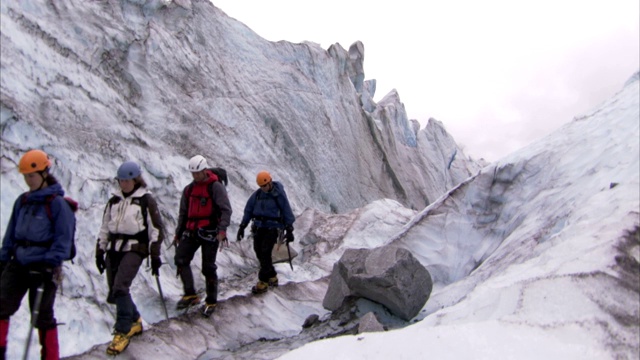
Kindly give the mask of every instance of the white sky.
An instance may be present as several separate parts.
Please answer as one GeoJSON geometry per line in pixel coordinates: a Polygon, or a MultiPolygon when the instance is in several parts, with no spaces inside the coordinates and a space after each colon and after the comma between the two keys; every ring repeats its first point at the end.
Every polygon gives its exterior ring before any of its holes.
{"type": "Polygon", "coordinates": [[[376,101],[394,88],[398,91],[410,118],[425,124],[430,117],[440,120],[469,155],[491,161],[497,160],[592,109],[621,89],[625,81],[640,68],[639,4],[638,0],[586,1],[563,0],[509,1],[430,1],[400,0],[392,2],[354,0],[311,2],[288,0],[273,1],[247,0],[213,0],[214,4],[270,41],[286,40],[292,42],[313,41],[325,48],[336,42],[346,48],[359,39],[365,46],[365,79],[377,79],[376,101]]]}

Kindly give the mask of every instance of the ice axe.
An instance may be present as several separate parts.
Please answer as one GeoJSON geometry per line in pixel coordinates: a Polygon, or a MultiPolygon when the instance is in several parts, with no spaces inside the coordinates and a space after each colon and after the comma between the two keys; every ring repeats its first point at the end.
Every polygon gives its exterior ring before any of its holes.
{"type": "Polygon", "coordinates": [[[36,291],[36,295],[31,315],[31,319],[29,331],[28,336],[26,340],[24,353],[23,360],[27,360],[32,336],[33,330],[36,324],[39,314],[40,306],[42,301],[45,283],[44,285],[44,280],[42,274],[36,271],[31,271],[30,274],[33,275],[39,275],[42,281],[36,291]]]}
{"type": "Polygon", "coordinates": [[[289,244],[289,242],[286,242],[285,240],[285,242],[287,249],[287,250],[289,261],[290,266],[292,271],[293,271],[292,259],[289,244]]]}
{"type": "Polygon", "coordinates": [[[159,279],[159,275],[155,275],[157,285],[161,301],[166,319],[168,320],[169,318],[167,309],[163,294],[163,293],[159,279]]]}

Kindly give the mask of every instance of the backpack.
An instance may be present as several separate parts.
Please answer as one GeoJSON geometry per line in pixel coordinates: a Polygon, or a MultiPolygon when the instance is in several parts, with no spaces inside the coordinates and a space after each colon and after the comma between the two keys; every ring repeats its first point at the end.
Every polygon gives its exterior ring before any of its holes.
{"type": "MultiPolygon", "coordinates": [[[[76,223],[75,214],[78,208],[78,202],[69,197],[65,196],[64,199],[67,204],[68,204],[72,211],[74,223],[74,227],[72,235],[72,240],[70,252],[69,257],[65,260],[71,260],[72,262],[76,255],[75,237],[76,227],[76,223]]],[[[51,203],[57,195],[50,195],[45,200],[45,210],[50,221],[53,221],[53,216],[51,208],[51,203]]]]}
{"type": "Polygon", "coordinates": [[[219,181],[226,187],[228,184],[228,179],[226,170],[220,167],[215,167],[217,168],[209,168],[209,170],[213,172],[218,178],[218,182],[219,181]]]}

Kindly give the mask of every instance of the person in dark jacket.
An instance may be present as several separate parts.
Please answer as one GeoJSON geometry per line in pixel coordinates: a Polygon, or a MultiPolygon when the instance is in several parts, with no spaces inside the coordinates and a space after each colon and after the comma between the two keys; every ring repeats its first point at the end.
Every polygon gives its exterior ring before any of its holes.
{"type": "Polygon", "coordinates": [[[198,248],[202,247],[202,272],[205,277],[206,291],[205,303],[201,309],[203,315],[208,317],[213,313],[217,304],[217,294],[218,284],[216,258],[218,248],[222,249],[221,244],[227,241],[226,230],[230,222],[232,211],[226,189],[215,174],[209,169],[206,159],[199,154],[190,159],[188,167],[194,180],[184,188],[181,198],[177,225],[174,240],[176,245],[175,264],[183,284],[184,294],[177,304],[177,309],[183,309],[198,304],[200,299],[195,290],[193,276],[190,265],[198,248]]]}
{"type": "Polygon", "coordinates": [[[13,210],[5,233],[0,251],[0,358],[5,359],[9,326],[9,319],[19,308],[24,295],[29,291],[29,303],[32,314],[38,313],[37,318],[32,320],[38,330],[41,347],[41,358],[47,360],[59,359],[59,347],[57,329],[57,321],[54,315],[54,302],[61,275],[62,262],[68,258],[70,254],[75,226],[75,217],[71,208],[64,199],[65,192],[54,176],[49,172],[51,163],[46,153],[39,150],[31,150],[24,154],[19,163],[19,170],[30,190],[20,195],[13,205],[13,210]],[[42,289],[40,305],[36,303],[38,289],[42,289]],[[33,309],[38,305],[40,309],[33,309]]]}
{"type": "Polygon", "coordinates": [[[237,235],[237,242],[244,238],[244,230],[253,219],[252,231],[254,231],[254,250],[259,261],[260,265],[257,284],[251,289],[254,294],[264,293],[270,287],[278,287],[277,273],[272,263],[272,250],[283,230],[287,242],[294,242],[293,225],[295,218],[283,186],[280,182],[273,181],[268,171],[262,171],[257,174],[256,182],[260,188],[251,195],[246,204],[243,217],[237,235]]]}
{"type": "Polygon", "coordinates": [[[120,189],[113,193],[105,208],[96,246],[96,265],[101,275],[106,270],[109,289],[107,302],[116,304],[116,322],[114,328],[114,337],[106,351],[108,355],[116,355],[122,352],[129,344],[131,338],[143,332],[142,318],[130,294],[130,288],[145,258],[151,254],[152,275],[159,275],[159,269],[162,263],[160,257],[161,245],[164,239],[164,227],[157,203],[149,190],[142,176],[141,168],[136,162],[126,161],[118,168],[116,177],[120,189]]]}

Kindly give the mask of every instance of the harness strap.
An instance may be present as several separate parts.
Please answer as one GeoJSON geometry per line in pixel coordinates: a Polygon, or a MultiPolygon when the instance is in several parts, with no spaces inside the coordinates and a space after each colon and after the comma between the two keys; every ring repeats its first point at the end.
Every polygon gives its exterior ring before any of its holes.
{"type": "Polygon", "coordinates": [[[46,241],[42,242],[41,241],[35,242],[37,241],[21,240],[16,240],[16,244],[17,246],[28,247],[34,246],[41,247],[49,247],[53,244],[53,240],[46,241]]]}
{"type": "Polygon", "coordinates": [[[123,240],[121,244],[121,245],[117,251],[122,251],[128,242],[128,241],[133,239],[136,240],[141,241],[141,236],[145,235],[143,231],[139,233],[134,235],[120,234],[114,234],[110,233],[109,236],[109,241],[111,245],[111,250],[115,250],[115,246],[117,241],[119,240],[123,240]]]}
{"type": "Polygon", "coordinates": [[[255,220],[264,221],[274,221],[283,223],[283,218],[281,217],[275,217],[261,216],[252,217],[255,219],[255,220]]]}

